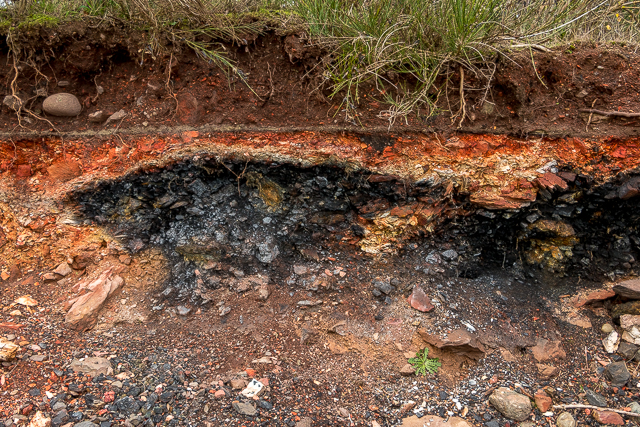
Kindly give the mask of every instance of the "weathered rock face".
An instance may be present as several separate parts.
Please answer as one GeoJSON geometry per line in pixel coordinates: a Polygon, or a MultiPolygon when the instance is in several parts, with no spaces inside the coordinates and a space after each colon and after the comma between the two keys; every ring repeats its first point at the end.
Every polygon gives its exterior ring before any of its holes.
{"type": "Polygon", "coordinates": [[[501,387],[494,391],[489,398],[491,404],[507,418],[518,421],[523,421],[527,419],[532,409],[531,403],[528,397],[515,392],[505,387],[501,387]]]}
{"type": "Polygon", "coordinates": [[[68,93],[59,93],[57,94],[51,95],[44,100],[43,105],[43,110],[48,114],[61,117],[73,117],[79,115],[82,110],[82,107],[77,97],[68,93]]]}
{"type": "Polygon", "coordinates": [[[619,296],[627,298],[636,300],[640,300],[640,279],[634,279],[625,281],[619,283],[613,287],[613,291],[619,296]]]}
{"type": "Polygon", "coordinates": [[[90,283],[83,283],[76,285],[80,290],[85,289],[89,292],[75,299],[71,308],[65,317],[65,323],[70,328],[83,331],[91,328],[95,325],[99,312],[107,298],[121,286],[123,285],[124,281],[120,276],[112,274],[112,269],[108,269],[101,274],[97,279],[90,283]]]}

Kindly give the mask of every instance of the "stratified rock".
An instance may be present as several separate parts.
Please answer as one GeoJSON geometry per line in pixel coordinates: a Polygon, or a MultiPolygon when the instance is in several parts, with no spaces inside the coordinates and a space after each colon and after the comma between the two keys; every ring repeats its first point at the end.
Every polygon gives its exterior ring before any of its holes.
{"type": "Polygon", "coordinates": [[[589,389],[585,389],[586,398],[589,404],[600,407],[605,407],[607,406],[607,402],[605,398],[601,395],[589,389]]]}
{"type": "Polygon", "coordinates": [[[557,427],[575,427],[577,426],[577,422],[571,414],[567,412],[563,412],[557,417],[556,422],[557,427]]]}
{"type": "Polygon", "coordinates": [[[419,285],[415,285],[412,293],[407,300],[410,306],[415,309],[422,312],[429,312],[435,308],[423,290],[419,285]]]}
{"type": "Polygon", "coordinates": [[[90,375],[91,377],[95,377],[101,374],[106,375],[113,375],[113,370],[111,364],[107,359],[99,357],[89,357],[82,360],[73,360],[70,366],[73,371],[82,373],[90,375]]]}
{"type": "Polygon", "coordinates": [[[619,296],[635,300],[640,300],[640,279],[634,279],[621,282],[613,287],[613,291],[619,296]]]}
{"type": "Polygon", "coordinates": [[[614,412],[608,411],[599,411],[595,410],[593,414],[594,419],[600,424],[613,425],[624,425],[625,423],[621,415],[614,412]]]}
{"type": "Polygon", "coordinates": [[[464,330],[457,330],[451,333],[444,339],[437,336],[429,334],[425,329],[419,329],[418,332],[421,338],[428,343],[440,349],[445,350],[477,360],[484,357],[485,351],[484,345],[478,340],[476,336],[464,330]]]}
{"type": "Polygon", "coordinates": [[[65,322],[70,328],[83,331],[92,328],[96,323],[98,314],[108,296],[110,295],[125,282],[118,274],[111,279],[112,269],[107,269],[95,280],[85,287],[90,290],[90,292],[77,298],[69,311],[65,317],[65,322]]]}
{"type": "Polygon", "coordinates": [[[562,348],[560,341],[550,341],[545,339],[539,338],[537,341],[535,346],[531,349],[533,353],[534,358],[539,362],[544,362],[553,359],[563,359],[566,357],[566,353],[562,348]]]}
{"type": "Polygon", "coordinates": [[[604,376],[605,374],[606,379],[610,381],[612,386],[620,387],[626,384],[630,377],[630,374],[628,370],[624,361],[617,362],[611,363],[605,367],[604,376]]]}
{"type": "Polygon", "coordinates": [[[522,421],[526,420],[531,412],[532,408],[529,398],[504,387],[500,387],[492,393],[489,399],[490,403],[501,413],[507,418],[518,421],[522,421]]]}
{"type": "Polygon", "coordinates": [[[67,117],[73,117],[79,115],[82,110],[82,107],[77,97],[68,93],[60,93],[51,95],[44,100],[43,105],[43,109],[46,113],[54,116],[67,117]]]}

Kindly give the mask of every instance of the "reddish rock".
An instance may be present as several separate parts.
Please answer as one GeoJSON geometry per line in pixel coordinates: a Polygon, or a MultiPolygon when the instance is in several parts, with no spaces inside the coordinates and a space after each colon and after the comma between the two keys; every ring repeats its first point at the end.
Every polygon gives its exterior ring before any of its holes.
{"type": "Polygon", "coordinates": [[[624,425],[625,423],[621,415],[614,412],[608,411],[602,411],[594,410],[593,416],[599,424],[618,425],[624,425]]]}
{"type": "Polygon", "coordinates": [[[418,332],[420,336],[423,340],[439,349],[448,351],[477,360],[484,357],[485,351],[484,345],[472,334],[464,330],[456,330],[443,339],[435,335],[431,335],[424,329],[419,329],[418,332]]]}
{"type": "Polygon", "coordinates": [[[535,393],[534,398],[535,403],[539,410],[543,413],[549,411],[553,403],[552,399],[548,396],[544,390],[540,389],[535,393]]]}
{"type": "Polygon", "coordinates": [[[549,379],[554,377],[558,375],[559,371],[560,370],[556,367],[550,365],[542,364],[536,364],[541,379],[549,379]]]}
{"type": "Polygon", "coordinates": [[[550,190],[568,190],[568,184],[559,176],[549,172],[547,172],[534,181],[539,187],[544,188],[550,190]]]}
{"type": "Polygon", "coordinates": [[[583,298],[581,298],[575,303],[575,307],[579,307],[608,299],[613,297],[617,294],[611,289],[603,289],[596,291],[592,292],[583,298]]]}
{"type": "Polygon", "coordinates": [[[419,285],[415,285],[412,294],[408,297],[407,301],[411,307],[422,312],[429,312],[435,308],[428,297],[419,285]]]}
{"type": "Polygon", "coordinates": [[[53,181],[65,182],[82,175],[82,170],[80,166],[77,162],[69,160],[71,161],[60,161],[53,164],[46,169],[53,181]]]}
{"type": "Polygon", "coordinates": [[[214,394],[214,398],[216,399],[220,399],[224,398],[226,394],[224,390],[217,390],[214,394]]]}
{"type": "Polygon", "coordinates": [[[72,329],[84,331],[92,328],[96,323],[98,314],[107,298],[119,287],[125,282],[119,275],[112,276],[112,269],[108,269],[101,274],[99,278],[88,284],[86,287],[90,292],[81,296],[75,300],[71,308],[65,317],[65,323],[72,329]]]}
{"type": "Polygon", "coordinates": [[[197,123],[199,116],[198,106],[199,106],[197,98],[189,92],[184,92],[177,95],[177,116],[179,121],[184,124],[188,124],[192,125],[197,123]]]}
{"type": "Polygon", "coordinates": [[[629,299],[640,300],[640,279],[632,279],[621,282],[613,287],[612,291],[616,294],[629,299]]]}
{"type": "Polygon", "coordinates": [[[27,178],[31,176],[32,175],[31,166],[29,165],[18,165],[16,169],[16,177],[23,178],[27,178]]]}
{"type": "Polygon", "coordinates": [[[264,386],[268,386],[269,384],[269,379],[265,377],[266,378],[262,378],[259,380],[264,386]]]}
{"type": "Polygon", "coordinates": [[[531,191],[526,194],[519,194],[517,199],[508,196],[496,194],[496,193],[484,190],[471,194],[470,201],[475,204],[490,210],[514,209],[518,209],[529,205],[532,197],[535,201],[535,192],[531,191]]]}
{"type": "Polygon", "coordinates": [[[539,338],[536,343],[536,346],[532,347],[533,357],[539,362],[544,362],[553,359],[563,359],[566,357],[566,353],[562,348],[560,341],[550,341],[545,339],[539,338]]]}
{"type": "Polygon", "coordinates": [[[559,172],[557,175],[567,182],[574,182],[577,176],[575,173],[569,172],[559,172]]]}
{"type": "Polygon", "coordinates": [[[398,206],[400,207],[395,207],[390,211],[389,215],[398,217],[403,218],[413,214],[414,210],[413,206],[398,206]]]}
{"type": "Polygon", "coordinates": [[[247,373],[248,377],[252,378],[255,377],[256,373],[256,371],[254,369],[248,368],[244,371],[247,373]]]}
{"type": "Polygon", "coordinates": [[[115,397],[115,392],[113,391],[109,391],[105,393],[102,400],[106,403],[109,403],[114,401],[115,397]]]}

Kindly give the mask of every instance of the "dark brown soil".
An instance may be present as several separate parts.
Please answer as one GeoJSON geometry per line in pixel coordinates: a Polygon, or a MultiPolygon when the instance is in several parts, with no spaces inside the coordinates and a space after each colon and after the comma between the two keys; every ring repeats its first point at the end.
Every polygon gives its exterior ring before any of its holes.
{"type": "MultiPolygon", "coordinates": [[[[246,78],[246,85],[236,73],[228,75],[214,64],[205,62],[193,51],[165,40],[163,46],[176,52],[164,55],[150,52],[144,34],[120,29],[95,29],[76,24],[68,28],[46,29],[22,34],[15,42],[22,51],[15,88],[17,93],[37,115],[42,115],[42,95],[63,92],[75,94],[83,104],[83,112],[76,118],[46,117],[51,124],[28,115],[19,123],[15,112],[4,106],[0,118],[0,126],[7,131],[48,130],[73,131],[122,129],[141,126],[204,125],[259,127],[333,127],[351,129],[387,129],[389,122],[381,91],[398,96],[391,84],[377,89],[372,85],[361,88],[362,97],[353,117],[349,117],[341,104],[345,94],[339,93],[330,99],[331,89],[323,77],[323,49],[296,35],[278,36],[273,33],[247,41],[246,45],[225,44],[225,51],[246,78]],[[100,110],[110,114],[121,109],[127,113],[126,118],[105,125],[87,122],[88,115],[100,110]],[[98,95],[98,85],[105,91],[98,95]]],[[[599,135],[634,136],[639,132],[638,119],[591,115],[579,111],[588,107],[607,111],[640,112],[639,56],[632,47],[582,45],[544,53],[527,51],[494,58],[496,65],[489,88],[485,91],[486,81],[467,69],[465,80],[466,118],[460,128],[452,117],[459,109],[459,70],[452,68],[447,76],[438,81],[437,112],[429,116],[426,110],[395,122],[395,130],[406,130],[511,134],[519,136],[538,135],[580,136],[599,135]]],[[[0,49],[0,78],[4,83],[2,96],[12,93],[11,84],[15,76],[13,61],[5,44],[0,49]]]]}

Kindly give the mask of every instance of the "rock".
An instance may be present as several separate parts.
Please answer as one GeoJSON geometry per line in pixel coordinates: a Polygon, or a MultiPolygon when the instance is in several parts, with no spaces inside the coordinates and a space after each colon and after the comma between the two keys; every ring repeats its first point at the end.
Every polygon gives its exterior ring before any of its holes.
{"type": "Polygon", "coordinates": [[[14,359],[20,347],[16,344],[0,336],[0,361],[8,362],[14,359]]]}
{"type": "Polygon", "coordinates": [[[260,262],[268,264],[274,261],[278,255],[279,251],[276,240],[272,236],[268,236],[265,241],[257,245],[257,252],[256,256],[260,262]]]}
{"type": "Polygon", "coordinates": [[[107,359],[99,357],[89,357],[82,360],[73,360],[70,366],[73,371],[87,374],[92,377],[96,377],[101,374],[106,375],[113,375],[113,370],[110,363],[107,359]]]}
{"type": "Polygon", "coordinates": [[[610,289],[604,289],[589,293],[586,297],[580,298],[574,307],[581,307],[585,305],[591,304],[605,300],[611,298],[615,296],[615,292],[610,289]]]}
{"type": "Polygon", "coordinates": [[[422,418],[418,418],[415,414],[411,416],[403,419],[400,427],[423,427],[428,424],[430,427],[434,427],[438,423],[444,422],[444,419],[440,417],[433,415],[426,415],[422,418]]]}
{"type": "Polygon", "coordinates": [[[634,344],[640,345],[640,316],[636,315],[625,314],[620,316],[620,324],[623,330],[622,337],[623,340],[634,344]]]}
{"type": "Polygon", "coordinates": [[[199,118],[199,104],[197,99],[194,95],[189,92],[184,92],[177,95],[177,107],[176,111],[178,119],[182,124],[187,124],[191,125],[196,124],[199,118]]]}
{"type": "Polygon", "coordinates": [[[249,416],[254,416],[258,413],[257,412],[256,408],[252,405],[251,404],[242,402],[234,401],[232,404],[233,409],[238,413],[242,415],[249,416]]]}
{"type": "Polygon", "coordinates": [[[237,379],[232,379],[230,382],[230,384],[233,389],[237,389],[240,390],[244,388],[246,384],[244,380],[243,379],[239,379],[235,378],[237,379]]]}
{"type": "Polygon", "coordinates": [[[51,95],[44,100],[43,105],[43,110],[48,114],[61,117],[74,117],[80,114],[82,107],[77,97],[68,93],[60,93],[51,95]]]}
{"type": "Polygon", "coordinates": [[[74,425],[73,427],[100,427],[96,424],[88,421],[84,421],[74,425]]]}
{"type": "Polygon", "coordinates": [[[603,333],[610,334],[614,329],[614,328],[611,324],[607,323],[606,323],[602,325],[601,330],[603,333]]]}
{"type": "Polygon", "coordinates": [[[377,277],[373,280],[373,284],[376,289],[386,295],[389,295],[397,289],[394,286],[390,284],[389,280],[385,280],[378,277],[377,277]]]}
{"type": "Polygon", "coordinates": [[[485,353],[484,345],[476,338],[476,336],[465,330],[457,330],[452,332],[444,339],[434,335],[429,334],[425,329],[419,329],[418,333],[423,340],[439,349],[449,351],[459,355],[465,356],[475,360],[481,359],[485,353]]]}
{"type": "Polygon", "coordinates": [[[573,416],[569,413],[567,412],[563,412],[557,417],[556,422],[557,427],[576,427],[577,425],[576,421],[573,416]]]}
{"type": "Polygon", "coordinates": [[[118,121],[124,119],[127,115],[127,113],[122,109],[118,111],[109,116],[104,124],[105,126],[114,121],[118,121]]]}
{"type": "Polygon", "coordinates": [[[219,400],[220,399],[224,398],[226,395],[226,394],[224,390],[217,390],[214,394],[214,398],[219,400]]]}
{"type": "Polygon", "coordinates": [[[261,382],[256,380],[257,379],[252,379],[252,380],[244,390],[242,390],[241,394],[248,398],[252,398],[255,396],[259,396],[264,390],[264,386],[261,382]]]}
{"type": "Polygon", "coordinates": [[[97,321],[98,314],[104,303],[109,296],[125,282],[118,274],[111,278],[112,270],[111,268],[104,271],[97,279],[85,286],[90,292],[77,298],[73,303],[71,308],[65,317],[65,323],[72,329],[84,331],[92,328],[97,321]]]}
{"type": "Polygon", "coordinates": [[[20,111],[23,105],[23,102],[21,98],[17,96],[11,95],[6,95],[3,100],[3,105],[7,106],[10,109],[17,112],[20,111]]]}
{"type": "Polygon", "coordinates": [[[69,265],[65,262],[62,262],[54,271],[53,269],[53,273],[57,274],[64,277],[65,277],[73,272],[72,271],[69,265]]]}
{"type": "Polygon", "coordinates": [[[613,307],[611,311],[611,315],[614,320],[618,320],[621,316],[626,314],[635,315],[640,315],[640,301],[633,301],[617,305],[613,307]]]}
{"type": "Polygon", "coordinates": [[[449,261],[453,261],[457,259],[459,255],[455,250],[451,249],[447,250],[446,250],[441,253],[442,257],[449,261]]]}
{"type": "Polygon", "coordinates": [[[622,341],[619,345],[617,352],[625,358],[625,359],[630,360],[634,359],[638,351],[639,347],[636,345],[626,342],[622,341]]]}
{"type": "Polygon", "coordinates": [[[415,369],[411,364],[407,363],[400,369],[400,374],[404,376],[410,376],[415,374],[415,369]]]}
{"type": "Polygon", "coordinates": [[[602,340],[603,345],[605,350],[609,353],[613,353],[617,350],[619,342],[619,336],[618,334],[614,329],[606,338],[602,340]]]}
{"type": "Polygon", "coordinates": [[[594,419],[600,424],[615,425],[624,425],[625,423],[621,415],[614,412],[608,411],[601,411],[595,410],[593,414],[594,419]]]}
{"type": "Polygon", "coordinates": [[[540,337],[537,341],[535,346],[531,349],[533,353],[534,358],[539,362],[544,362],[553,359],[564,359],[566,355],[565,351],[562,349],[560,341],[551,341],[541,338],[540,337]]]}
{"type": "Polygon", "coordinates": [[[410,306],[415,309],[422,312],[428,312],[436,308],[432,305],[430,300],[420,286],[415,285],[412,293],[407,300],[410,306]]]}
{"type": "Polygon", "coordinates": [[[594,406],[602,407],[606,407],[607,406],[607,402],[605,398],[601,395],[589,389],[585,389],[586,399],[588,403],[594,406]]]}
{"type": "Polygon", "coordinates": [[[110,115],[106,112],[102,110],[99,110],[92,113],[88,114],[88,121],[94,123],[103,123],[110,115]]]}
{"type": "Polygon", "coordinates": [[[626,384],[630,377],[630,374],[628,370],[624,361],[617,362],[611,363],[605,367],[604,375],[606,379],[610,381],[612,386],[620,387],[626,384]]]}
{"type": "Polygon", "coordinates": [[[548,412],[551,407],[553,403],[552,399],[548,396],[544,390],[538,390],[534,396],[534,400],[536,405],[541,412],[548,412]]]}
{"type": "Polygon", "coordinates": [[[540,375],[542,379],[549,379],[554,377],[558,375],[559,371],[560,370],[556,367],[550,365],[542,364],[536,364],[536,366],[540,375]]]}
{"type": "Polygon", "coordinates": [[[306,266],[300,265],[295,265],[293,269],[295,274],[298,275],[304,275],[308,273],[308,269],[306,266]]]}
{"type": "Polygon", "coordinates": [[[42,412],[38,411],[29,424],[29,427],[47,427],[51,426],[51,419],[43,415],[42,412]]]}
{"type": "Polygon", "coordinates": [[[62,161],[58,161],[47,168],[47,171],[52,180],[61,182],[65,182],[82,175],[82,169],[78,162],[71,160],[66,160],[62,161]]]}
{"type": "Polygon", "coordinates": [[[295,427],[312,427],[312,419],[308,417],[305,417],[296,423],[295,427]]]}
{"type": "Polygon", "coordinates": [[[257,292],[257,299],[261,301],[266,301],[270,295],[270,292],[268,287],[265,283],[259,287],[259,288],[257,292]]]}
{"type": "Polygon", "coordinates": [[[633,401],[629,406],[630,410],[635,413],[640,414],[640,403],[636,402],[638,401],[633,401]]]}
{"type": "Polygon", "coordinates": [[[490,403],[501,413],[507,418],[518,421],[523,421],[528,418],[532,408],[529,398],[504,387],[500,387],[492,393],[489,399],[490,403]]]}
{"type": "Polygon", "coordinates": [[[126,396],[114,402],[119,411],[127,415],[131,415],[137,412],[140,408],[139,404],[131,396],[126,396]]]}
{"type": "Polygon", "coordinates": [[[181,305],[177,307],[177,311],[179,315],[183,316],[187,316],[191,311],[191,309],[187,307],[181,305]]]}
{"type": "Polygon", "coordinates": [[[640,279],[634,279],[621,282],[613,287],[613,291],[618,295],[622,297],[631,299],[636,300],[640,300],[640,279]]]}

